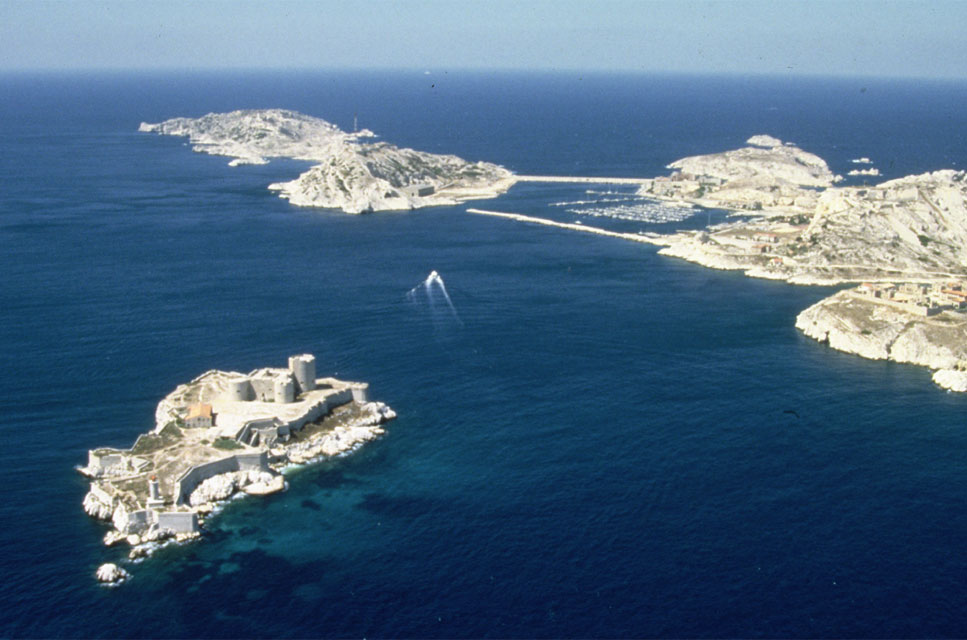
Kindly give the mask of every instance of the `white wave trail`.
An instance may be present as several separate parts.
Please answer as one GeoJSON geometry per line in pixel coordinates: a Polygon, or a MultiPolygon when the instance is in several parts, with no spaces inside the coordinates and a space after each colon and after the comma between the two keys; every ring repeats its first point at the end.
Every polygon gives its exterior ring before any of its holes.
{"type": "Polygon", "coordinates": [[[444,281],[437,271],[433,269],[425,280],[416,286],[407,293],[407,299],[413,302],[417,301],[417,295],[422,291],[425,295],[432,309],[436,304],[437,296],[441,296],[453,318],[462,324],[458,313],[447,291],[444,281]]]}

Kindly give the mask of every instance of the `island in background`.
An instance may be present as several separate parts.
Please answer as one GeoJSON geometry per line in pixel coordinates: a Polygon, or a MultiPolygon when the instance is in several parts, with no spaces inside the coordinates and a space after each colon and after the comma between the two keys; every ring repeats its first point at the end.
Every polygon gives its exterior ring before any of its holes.
{"type": "MultiPolygon", "coordinates": [[[[683,258],[712,268],[741,270],[749,276],[783,280],[795,284],[863,283],[856,289],[838,293],[801,312],[795,324],[804,334],[840,350],[865,357],[921,365],[935,370],[933,378],[940,387],[967,392],[967,285],[967,175],[964,171],[944,170],[905,177],[870,186],[836,187],[839,180],[822,159],[770,136],[759,135],[749,139],[750,147],[717,154],[687,158],[668,165],[675,172],[641,186],[640,194],[730,210],[742,218],[703,230],[658,238],[662,254],[683,258]]],[[[870,165],[870,158],[858,158],[853,163],[870,165]]],[[[876,175],[872,166],[860,175],[876,175]]]]}
{"type": "MultiPolygon", "coordinates": [[[[682,205],[728,210],[733,219],[701,230],[664,235],[619,233],[585,225],[558,222],[516,214],[472,209],[468,211],[662,245],[659,254],[681,258],[712,268],[744,271],[745,275],[802,284],[827,285],[864,282],[856,291],[837,294],[805,310],[795,324],[807,335],[841,350],[868,357],[922,365],[935,369],[934,381],[949,389],[967,392],[967,316],[964,312],[964,292],[967,279],[967,175],[964,171],[943,170],[900,178],[872,186],[837,186],[844,178],[833,173],[823,159],[769,135],[755,135],[740,149],[680,159],[668,165],[670,175],[644,179],[600,179],[639,183],[638,195],[682,205]]],[[[877,176],[875,166],[848,172],[852,175],[877,176]]],[[[548,178],[554,181],[595,182],[594,178],[548,178]]],[[[872,165],[866,157],[852,160],[854,164],[872,165]]]]}
{"type": "Polygon", "coordinates": [[[453,205],[467,200],[493,198],[506,191],[516,181],[511,172],[497,165],[484,162],[470,162],[453,155],[434,154],[395,146],[385,142],[365,142],[376,135],[366,129],[349,133],[326,121],[289,110],[263,109],[209,114],[199,118],[175,118],[156,124],[141,123],[138,131],[188,137],[196,152],[232,157],[231,166],[266,163],[269,158],[288,158],[313,162],[313,166],[294,180],[268,186],[294,205],[338,209],[348,213],[408,209],[437,205],[453,205]]]}
{"type": "MultiPolygon", "coordinates": [[[[175,389],[158,404],[154,430],[140,436],[130,450],[102,448],[89,451],[88,464],[78,470],[93,480],[82,504],[89,515],[112,524],[103,541],[109,546],[123,541],[132,546],[129,560],[151,554],[164,541],[185,541],[199,536],[204,517],[214,511],[217,504],[240,492],[252,495],[265,495],[285,490],[282,468],[346,452],[384,433],[381,425],[397,416],[386,404],[370,401],[368,384],[316,377],[315,356],[305,354],[289,357],[288,368],[261,368],[246,374],[212,370],[175,389]]],[[[128,574],[113,564],[98,571],[99,580],[109,583],[121,582],[128,574]]]]}
{"type": "MultiPolygon", "coordinates": [[[[671,174],[649,179],[535,176],[518,176],[496,165],[395,147],[386,143],[362,142],[375,135],[367,130],[348,133],[325,121],[282,109],[237,111],[140,125],[141,131],[189,137],[195,151],[233,157],[231,164],[262,163],[275,156],[307,160],[318,163],[291,182],[269,185],[295,205],[337,208],[350,213],[448,204],[498,196],[518,181],[594,182],[598,180],[638,184],[640,196],[686,205],[729,210],[736,216],[731,221],[704,229],[661,236],[653,234],[632,235],[511,214],[507,217],[662,244],[661,254],[685,259],[711,268],[741,270],[748,276],[782,280],[795,284],[879,283],[896,286],[902,297],[906,287],[923,286],[933,292],[958,291],[967,275],[967,175],[964,171],[944,170],[909,176],[870,186],[836,186],[842,181],[820,157],[766,134],[751,136],[744,148],[680,159],[668,165],[671,174]]],[[[917,309],[893,306],[887,315],[881,302],[841,304],[842,297],[821,302],[804,312],[797,321],[798,328],[835,348],[866,356],[921,364],[937,370],[934,381],[950,389],[967,390],[967,361],[959,356],[965,332],[934,330],[943,322],[960,327],[960,307],[947,309],[941,317],[923,316],[917,309]],[[912,357],[885,336],[905,334],[904,341],[920,341],[917,352],[946,355],[912,357]],[[870,349],[871,335],[883,336],[887,343],[870,349]],[[887,332],[872,327],[876,323],[891,325],[887,332]]],[[[848,175],[870,177],[880,174],[870,157],[855,158],[848,175]]]]}

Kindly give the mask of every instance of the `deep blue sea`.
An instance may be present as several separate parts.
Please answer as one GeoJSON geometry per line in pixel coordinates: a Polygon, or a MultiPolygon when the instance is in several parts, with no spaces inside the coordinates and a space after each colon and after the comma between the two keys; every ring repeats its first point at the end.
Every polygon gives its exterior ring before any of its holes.
{"type": "MultiPolygon", "coordinates": [[[[927,370],[840,354],[797,333],[796,313],[834,291],[752,279],[658,256],[653,246],[469,214],[465,205],[359,216],[293,207],[264,187],[295,176],[307,165],[292,160],[230,169],[227,158],[192,153],[183,140],[137,133],[138,123],[243,108],[284,107],[352,128],[353,117],[394,144],[499,163],[519,173],[650,177],[681,156],[735,148],[758,132],[793,141],[845,174],[853,157],[869,156],[888,178],[967,164],[967,85],[905,81],[674,76],[444,73],[257,73],[110,75],[11,75],[0,77],[0,636],[387,637],[967,636],[967,398],[935,388],[927,370]],[[375,395],[400,413],[385,437],[352,454],[293,474],[286,494],[234,502],[211,523],[204,543],[165,549],[131,570],[134,578],[116,590],[94,582],[94,568],[123,554],[100,543],[105,530],[80,509],[87,482],[73,470],[97,445],[128,446],[153,424],[154,405],[177,385],[211,368],[248,371],[305,351],[317,354],[319,373],[370,381],[375,395]],[[405,296],[434,269],[443,276],[457,315],[435,298],[405,296]]],[[[715,212],[664,225],[589,217],[551,204],[593,198],[587,185],[521,184],[499,198],[469,205],[629,230],[668,230],[705,224],[715,212]]]]}

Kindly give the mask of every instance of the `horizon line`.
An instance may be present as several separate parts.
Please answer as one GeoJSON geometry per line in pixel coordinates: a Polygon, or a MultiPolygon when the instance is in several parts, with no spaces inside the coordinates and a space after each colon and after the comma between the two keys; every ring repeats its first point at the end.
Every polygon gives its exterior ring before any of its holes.
{"type": "Polygon", "coordinates": [[[195,67],[175,66],[119,67],[38,67],[0,68],[0,75],[6,76],[47,75],[112,75],[157,74],[278,73],[390,73],[432,75],[453,73],[470,74],[540,75],[641,76],[715,78],[751,78],[819,79],[889,81],[894,80],[910,81],[967,82],[967,74],[960,76],[928,75],[898,75],[867,73],[796,71],[734,71],[686,70],[573,68],[471,67],[458,67],[440,68],[377,66],[344,66],[336,67],[314,66],[229,66],[195,67]]]}

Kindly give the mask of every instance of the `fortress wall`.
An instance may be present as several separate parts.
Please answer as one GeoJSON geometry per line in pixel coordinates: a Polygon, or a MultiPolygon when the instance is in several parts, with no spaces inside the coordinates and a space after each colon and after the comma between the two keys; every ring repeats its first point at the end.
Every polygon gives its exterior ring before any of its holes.
{"type": "Polygon", "coordinates": [[[276,428],[277,425],[276,418],[263,418],[261,419],[254,419],[246,422],[236,437],[237,441],[246,443],[250,443],[253,431],[261,432],[265,430],[276,428]]]}
{"type": "Polygon", "coordinates": [[[299,431],[308,423],[313,422],[329,414],[333,408],[346,404],[354,400],[354,390],[351,388],[347,388],[326,397],[326,399],[320,402],[309,409],[305,415],[288,423],[288,427],[293,431],[299,431]]]}
{"type": "Polygon", "coordinates": [[[160,432],[160,430],[166,425],[161,425],[159,429],[156,425],[156,427],[152,432],[140,434],[133,445],[130,450],[135,450],[141,442],[143,438],[147,438],[160,432]]]}
{"type": "Polygon", "coordinates": [[[234,456],[237,466],[237,470],[245,471],[250,470],[267,470],[267,453],[263,451],[261,452],[247,453],[234,456]]]}
{"type": "Polygon", "coordinates": [[[351,390],[347,389],[330,396],[310,408],[305,415],[288,423],[288,427],[293,431],[299,431],[307,424],[327,415],[333,407],[339,406],[345,404],[351,400],[351,390]]]}
{"type": "Polygon", "coordinates": [[[353,401],[359,404],[364,404],[370,401],[369,390],[369,385],[365,383],[354,387],[351,390],[353,401]]]}
{"type": "Polygon", "coordinates": [[[193,512],[160,512],[156,514],[157,516],[157,523],[159,528],[171,530],[177,533],[186,533],[197,532],[199,529],[197,515],[193,512]]]}
{"type": "Polygon", "coordinates": [[[106,470],[116,466],[122,465],[124,461],[124,457],[122,454],[116,453],[98,455],[93,451],[89,451],[89,467],[99,467],[106,470]]]}
{"type": "Polygon", "coordinates": [[[264,470],[268,469],[266,452],[256,452],[252,453],[238,454],[192,467],[179,478],[175,484],[174,497],[175,504],[183,504],[188,498],[193,490],[203,481],[216,475],[238,471],[255,469],[264,470]]]}
{"type": "Polygon", "coordinates": [[[186,471],[175,483],[174,498],[175,505],[184,503],[196,486],[209,477],[238,470],[234,455],[204,464],[195,466],[186,471]]]}
{"type": "Polygon", "coordinates": [[[346,388],[328,397],[327,401],[330,408],[334,408],[348,403],[353,401],[353,388],[346,388]]]}
{"type": "Polygon", "coordinates": [[[258,401],[267,402],[273,402],[275,391],[273,378],[257,377],[251,379],[250,383],[254,393],[254,399],[258,401]]]}

